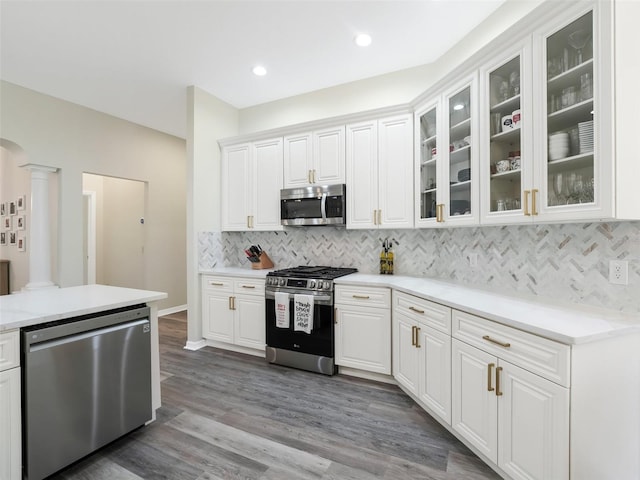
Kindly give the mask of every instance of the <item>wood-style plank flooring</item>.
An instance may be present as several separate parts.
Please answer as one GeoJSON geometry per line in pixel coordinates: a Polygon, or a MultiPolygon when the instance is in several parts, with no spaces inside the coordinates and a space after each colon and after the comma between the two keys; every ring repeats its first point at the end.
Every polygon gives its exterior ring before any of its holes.
{"type": "Polygon", "coordinates": [[[340,375],[332,377],[267,364],[263,359],[206,347],[194,353],[183,349],[186,339],[186,315],[182,313],[160,318],[160,351],[162,378],[162,407],[155,422],[120,439],[52,477],[56,479],[162,479],[189,480],[246,479],[269,480],[304,479],[331,480],[397,479],[472,480],[500,478],[419,407],[397,387],[340,375]]]}

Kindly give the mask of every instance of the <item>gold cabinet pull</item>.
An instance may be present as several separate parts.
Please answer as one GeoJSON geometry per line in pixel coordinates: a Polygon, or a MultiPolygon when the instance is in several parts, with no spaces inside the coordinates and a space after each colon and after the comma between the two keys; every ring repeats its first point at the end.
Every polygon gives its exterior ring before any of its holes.
{"type": "Polygon", "coordinates": [[[415,346],[416,344],[416,327],[414,326],[412,326],[412,346],[415,346]]]}
{"type": "Polygon", "coordinates": [[[496,340],[487,335],[483,336],[482,338],[485,340],[503,347],[505,348],[509,348],[511,346],[510,343],[507,343],[496,340]]]}
{"type": "Polygon", "coordinates": [[[312,181],[311,174],[311,170],[308,170],[308,183],[313,183],[312,181]]]}
{"type": "Polygon", "coordinates": [[[369,299],[370,297],[371,296],[365,295],[355,295],[355,294],[351,296],[356,299],[369,299]]]}
{"type": "Polygon", "coordinates": [[[487,384],[487,390],[490,391],[494,391],[494,389],[492,385],[492,371],[495,366],[495,364],[493,363],[489,363],[488,365],[487,384]]]}
{"type": "Polygon", "coordinates": [[[503,369],[502,367],[497,367],[496,372],[496,396],[502,396],[503,394],[501,390],[500,389],[500,375],[503,369]]]}
{"type": "Polygon", "coordinates": [[[242,285],[242,288],[250,289],[254,289],[257,288],[253,285],[242,285]]]}
{"type": "Polygon", "coordinates": [[[538,191],[538,189],[532,189],[532,215],[536,216],[538,215],[536,203],[536,198],[538,191]]]}
{"type": "Polygon", "coordinates": [[[378,210],[378,225],[382,225],[382,210],[378,210]]]}
{"type": "Polygon", "coordinates": [[[440,223],[444,222],[444,204],[440,204],[436,205],[436,222],[440,223]]]}
{"type": "Polygon", "coordinates": [[[334,323],[337,324],[338,322],[338,311],[337,307],[334,307],[334,323]]]}
{"type": "Polygon", "coordinates": [[[312,174],[312,176],[313,182],[311,183],[315,183],[316,181],[316,171],[315,169],[311,171],[313,172],[312,174]]]}
{"type": "Polygon", "coordinates": [[[420,327],[415,327],[416,329],[416,339],[415,344],[416,348],[421,348],[421,346],[419,342],[419,335],[420,327]]]}
{"type": "Polygon", "coordinates": [[[233,306],[233,298],[231,295],[228,299],[229,306],[229,310],[233,310],[234,309],[233,306]]]}
{"type": "Polygon", "coordinates": [[[420,314],[424,314],[426,312],[423,310],[421,310],[415,307],[411,306],[408,309],[420,314]]]}
{"type": "Polygon", "coordinates": [[[529,202],[529,197],[530,191],[528,190],[524,190],[524,215],[526,216],[530,216],[528,204],[529,202]]]}
{"type": "Polygon", "coordinates": [[[224,283],[219,282],[209,281],[209,285],[214,286],[224,286],[224,283]]]}

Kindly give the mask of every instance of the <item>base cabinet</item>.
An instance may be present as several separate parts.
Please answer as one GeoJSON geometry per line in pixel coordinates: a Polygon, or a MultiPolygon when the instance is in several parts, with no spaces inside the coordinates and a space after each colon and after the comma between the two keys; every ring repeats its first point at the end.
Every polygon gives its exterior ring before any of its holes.
{"type": "Polygon", "coordinates": [[[18,355],[19,349],[19,336],[17,331],[0,334],[0,480],[18,480],[22,478],[21,473],[21,380],[18,355]]]}
{"type": "Polygon", "coordinates": [[[336,286],[335,360],[337,365],[387,375],[391,374],[391,332],[390,291],[386,288],[363,288],[343,286],[336,286]]]}
{"type": "Polygon", "coordinates": [[[260,279],[233,277],[203,276],[202,281],[202,308],[203,336],[207,339],[248,348],[264,351],[265,341],[264,280],[260,279]]]}

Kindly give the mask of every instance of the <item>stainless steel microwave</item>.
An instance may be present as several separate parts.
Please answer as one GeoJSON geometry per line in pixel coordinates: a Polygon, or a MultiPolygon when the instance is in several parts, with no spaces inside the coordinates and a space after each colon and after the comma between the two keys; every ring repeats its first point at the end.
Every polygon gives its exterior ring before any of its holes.
{"type": "Polygon", "coordinates": [[[323,185],[293,188],[281,190],[281,225],[294,226],[323,225],[345,226],[346,220],[345,185],[340,183],[335,185],[323,185]]]}

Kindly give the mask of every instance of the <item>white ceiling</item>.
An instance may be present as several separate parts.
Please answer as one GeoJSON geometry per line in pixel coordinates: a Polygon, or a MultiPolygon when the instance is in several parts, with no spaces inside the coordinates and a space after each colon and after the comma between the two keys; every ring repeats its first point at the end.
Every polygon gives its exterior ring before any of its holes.
{"type": "Polygon", "coordinates": [[[238,108],[242,108],[431,62],[435,60],[502,4],[506,0],[430,0],[350,1],[304,0],[290,1],[198,0],[42,1],[0,0],[0,78],[13,83],[184,138],[186,134],[186,86],[195,85],[238,108]],[[360,30],[372,34],[373,44],[366,48],[356,47],[352,39],[360,30]],[[250,71],[255,64],[263,64],[269,72],[266,77],[257,77],[250,71]]]}

